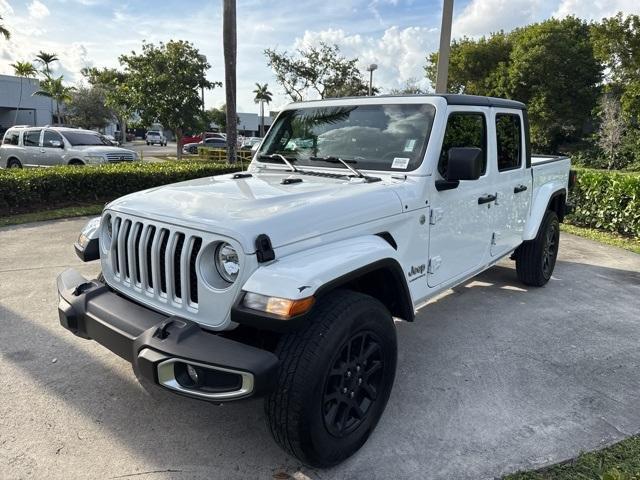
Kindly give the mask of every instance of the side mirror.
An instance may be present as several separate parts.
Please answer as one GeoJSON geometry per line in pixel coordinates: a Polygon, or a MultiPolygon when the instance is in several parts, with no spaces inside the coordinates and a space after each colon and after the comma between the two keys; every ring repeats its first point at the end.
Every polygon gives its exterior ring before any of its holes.
{"type": "Polygon", "coordinates": [[[447,181],[476,180],[481,176],[482,170],[482,150],[475,147],[454,147],[449,150],[448,154],[447,181]]]}
{"type": "Polygon", "coordinates": [[[63,145],[61,141],[57,140],[51,140],[49,143],[51,148],[63,148],[63,145]]]}

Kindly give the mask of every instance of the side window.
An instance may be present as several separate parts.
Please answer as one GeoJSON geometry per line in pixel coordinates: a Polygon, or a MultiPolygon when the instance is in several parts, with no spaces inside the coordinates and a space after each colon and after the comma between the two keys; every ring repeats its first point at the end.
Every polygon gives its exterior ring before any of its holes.
{"type": "Polygon", "coordinates": [[[59,142],[59,144],[62,144],[62,140],[61,136],[57,133],[53,131],[49,130],[45,130],[43,138],[43,147],[52,148],[58,148],[53,146],[52,142],[59,142]]]}
{"type": "Polygon", "coordinates": [[[24,133],[23,142],[23,143],[25,147],[30,146],[35,147],[39,146],[39,143],[41,130],[32,130],[24,133]]]}
{"type": "Polygon", "coordinates": [[[15,131],[9,131],[5,136],[3,143],[9,145],[18,145],[19,143],[19,132],[15,131]]]}
{"type": "Polygon", "coordinates": [[[474,147],[479,148],[483,151],[482,175],[486,174],[487,156],[487,141],[485,116],[481,113],[461,112],[451,113],[448,119],[442,149],[440,155],[438,166],[438,170],[441,175],[446,178],[449,149],[456,147],[474,147]]]}
{"type": "Polygon", "coordinates": [[[522,162],[522,146],[521,123],[519,115],[511,114],[496,114],[497,151],[498,171],[504,171],[519,168],[522,162]]]}

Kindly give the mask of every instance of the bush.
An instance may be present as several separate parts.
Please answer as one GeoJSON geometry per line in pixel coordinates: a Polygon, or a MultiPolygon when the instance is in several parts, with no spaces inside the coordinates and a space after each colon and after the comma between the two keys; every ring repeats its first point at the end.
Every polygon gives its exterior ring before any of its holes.
{"type": "Polygon", "coordinates": [[[166,162],[162,163],[140,163],[109,165],[92,167],[77,167],[65,166],[43,169],[0,170],[0,217],[14,213],[23,213],[83,203],[94,203],[112,200],[126,194],[153,187],[201,177],[223,174],[239,170],[240,166],[199,162],[166,162]]]}
{"type": "Polygon", "coordinates": [[[579,169],[576,186],[571,193],[571,199],[575,206],[575,210],[568,219],[572,224],[606,230],[627,236],[640,237],[640,174],[586,169],[579,169]]]}

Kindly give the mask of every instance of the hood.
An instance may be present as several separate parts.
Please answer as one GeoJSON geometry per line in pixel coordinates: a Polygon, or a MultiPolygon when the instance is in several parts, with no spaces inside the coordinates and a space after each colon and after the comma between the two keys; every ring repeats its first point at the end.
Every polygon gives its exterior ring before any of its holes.
{"type": "Polygon", "coordinates": [[[127,154],[136,153],[131,150],[114,146],[102,145],[93,145],[89,146],[71,146],[72,150],[81,151],[87,154],[97,154],[118,153],[127,154]]]}
{"type": "Polygon", "coordinates": [[[402,203],[390,184],[384,181],[365,183],[358,179],[328,178],[284,173],[254,173],[251,178],[233,179],[233,174],[203,178],[156,188],[128,195],[108,204],[108,209],[137,216],[216,233],[233,238],[242,244],[246,253],[253,253],[255,249],[255,238],[260,234],[268,234],[275,248],[384,217],[402,213],[402,203]],[[301,178],[303,182],[283,184],[282,180],[290,177],[301,178]]]}

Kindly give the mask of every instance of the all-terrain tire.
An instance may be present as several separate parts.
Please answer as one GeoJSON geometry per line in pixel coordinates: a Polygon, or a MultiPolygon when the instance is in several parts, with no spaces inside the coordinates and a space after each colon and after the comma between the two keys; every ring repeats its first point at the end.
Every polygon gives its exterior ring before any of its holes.
{"type": "Polygon", "coordinates": [[[305,326],[282,337],[276,350],[280,363],[277,386],[265,400],[265,409],[269,426],[274,439],[282,448],[308,465],[315,467],[328,467],[339,463],[353,454],[365,443],[385,409],[394,381],[397,358],[397,343],[395,325],[389,312],[382,303],[370,296],[346,290],[337,290],[319,300],[305,326]]]}
{"type": "Polygon", "coordinates": [[[556,213],[550,210],[545,213],[537,235],[535,239],[529,241],[525,241],[517,250],[515,255],[517,276],[520,281],[526,285],[539,287],[545,285],[551,277],[554,269],[557,257],[559,244],[559,221],[556,213]]]}

